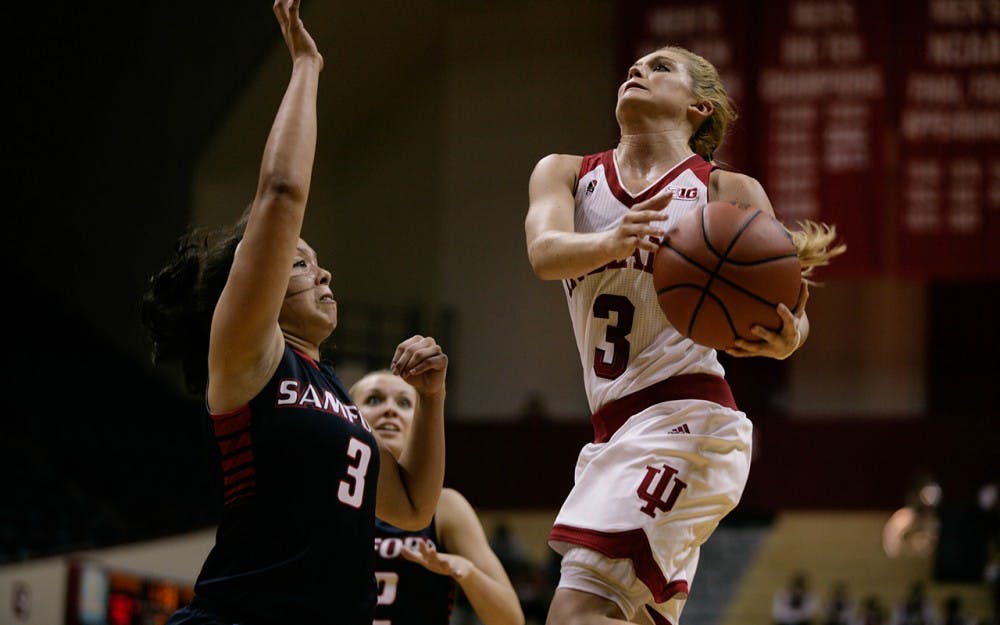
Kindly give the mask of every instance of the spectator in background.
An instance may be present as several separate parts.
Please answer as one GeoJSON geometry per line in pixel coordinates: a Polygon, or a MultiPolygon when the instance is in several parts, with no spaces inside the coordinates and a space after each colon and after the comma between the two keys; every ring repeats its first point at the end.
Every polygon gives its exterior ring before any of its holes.
{"type": "Polygon", "coordinates": [[[985,531],[985,562],[983,570],[983,580],[989,588],[991,598],[992,618],[988,621],[988,625],[1000,625],[1000,485],[996,480],[985,484],[981,487],[977,495],[977,501],[985,531]]]}
{"type": "Polygon", "coordinates": [[[911,585],[910,590],[906,597],[894,607],[890,618],[889,625],[940,625],[937,609],[926,593],[926,584],[919,579],[911,585]]]}
{"type": "Polygon", "coordinates": [[[834,583],[830,595],[827,599],[821,621],[821,625],[853,625],[856,617],[856,606],[854,601],[850,596],[848,586],[845,581],[841,580],[834,583]]]}
{"type": "Polygon", "coordinates": [[[531,566],[524,547],[506,522],[500,521],[495,526],[489,541],[491,547],[509,574],[515,576],[531,566]]]}
{"type": "Polygon", "coordinates": [[[977,620],[964,612],[962,598],[958,595],[952,595],[947,597],[944,603],[944,613],[942,621],[942,625],[978,625],[977,620]]]}
{"type": "Polygon", "coordinates": [[[885,609],[879,597],[875,595],[867,595],[861,602],[857,617],[854,622],[854,625],[883,625],[885,622],[885,609]]]}
{"type": "Polygon", "coordinates": [[[812,625],[815,621],[818,609],[818,602],[814,594],[810,592],[808,577],[804,572],[796,572],[792,577],[788,588],[776,593],[772,605],[772,618],[774,625],[812,625]]]}
{"type": "Polygon", "coordinates": [[[991,625],[1000,625],[1000,551],[996,551],[992,553],[991,559],[988,563],[984,572],[984,577],[989,589],[992,612],[992,618],[987,622],[991,625]]]}
{"type": "Polygon", "coordinates": [[[919,478],[915,486],[908,492],[906,505],[895,512],[886,523],[883,533],[883,546],[886,554],[890,557],[926,556],[934,553],[937,547],[940,530],[939,508],[943,494],[941,486],[932,478],[928,476],[919,478]]]}
{"type": "Polygon", "coordinates": [[[510,577],[522,607],[527,622],[544,622],[551,594],[548,590],[541,569],[527,556],[526,549],[508,523],[501,520],[495,526],[490,539],[491,546],[503,564],[510,577]]]}

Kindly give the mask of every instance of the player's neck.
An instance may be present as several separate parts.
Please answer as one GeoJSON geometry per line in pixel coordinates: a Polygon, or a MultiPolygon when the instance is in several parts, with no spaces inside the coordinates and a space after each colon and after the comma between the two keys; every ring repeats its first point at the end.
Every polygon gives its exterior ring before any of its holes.
{"type": "Polygon", "coordinates": [[[616,162],[621,172],[631,178],[657,178],[661,175],[692,155],[693,152],[688,144],[686,135],[678,132],[641,132],[626,134],[624,130],[615,151],[616,162]]]}
{"type": "Polygon", "coordinates": [[[318,345],[288,332],[283,332],[284,339],[288,345],[294,349],[307,355],[316,361],[320,361],[320,351],[318,345]]]}

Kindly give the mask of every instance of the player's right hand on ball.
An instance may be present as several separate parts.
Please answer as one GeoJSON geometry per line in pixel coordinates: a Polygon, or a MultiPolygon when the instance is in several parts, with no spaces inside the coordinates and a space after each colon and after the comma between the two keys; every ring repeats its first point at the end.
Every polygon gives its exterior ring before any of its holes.
{"type": "Polygon", "coordinates": [[[624,215],[618,227],[608,231],[608,239],[607,243],[609,256],[617,260],[623,259],[631,255],[637,248],[655,253],[659,246],[659,242],[666,236],[666,230],[662,227],[654,225],[653,222],[667,221],[668,216],[666,207],[672,198],[673,192],[669,191],[632,206],[631,210],[624,215]]]}
{"type": "Polygon", "coordinates": [[[445,388],[445,382],[448,363],[448,357],[432,337],[426,337],[419,335],[414,336],[400,343],[395,352],[390,367],[391,371],[413,386],[419,394],[432,395],[442,392],[445,388]]]}

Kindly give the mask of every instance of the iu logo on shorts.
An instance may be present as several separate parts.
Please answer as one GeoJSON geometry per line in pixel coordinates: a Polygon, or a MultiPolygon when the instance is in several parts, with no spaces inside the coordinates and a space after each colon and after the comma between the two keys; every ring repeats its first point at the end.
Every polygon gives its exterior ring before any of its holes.
{"type": "Polygon", "coordinates": [[[681,492],[688,485],[683,481],[677,478],[677,470],[663,463],[662,467],[646,466],[646,474],[637,490],[637,494],[640,499],[646,502],[639,510],[655,519],[656,511],[666,512],[673,508],[681,492]]]}

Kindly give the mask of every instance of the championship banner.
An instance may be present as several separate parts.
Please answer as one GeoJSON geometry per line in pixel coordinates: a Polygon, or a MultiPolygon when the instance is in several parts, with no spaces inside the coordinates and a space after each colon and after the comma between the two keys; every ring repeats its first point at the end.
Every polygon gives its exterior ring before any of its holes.
{"type": "Polygon", "coordinates": [[[1000,277],[1000,2],[948,2],[940,0],[916,0],[907,6],[907,18],[899,22],[900,80],[899,164],[895,181],[900,191],[895,225],[898,233],[898,272],[909,277],[936,279],[995,279],[1000,277]]]}
{"type": "Polygon", "coordinates": [[[879,274],[886,265],[886,227],[891,215],[886,182],[892,179],[888,156],[887,107],[888,81],[886,24],[892,17],[885,2],[786,0],[761,3],[759,22],[761,56],[756,89],[760,109],[756,122],[760,129],[754,156],[764,172],[760,179],[780,219],[788,225],[806,219],[834,224],[849,250],[821,272],[824,279],[837,276],[869,276],[879,274]]]}

